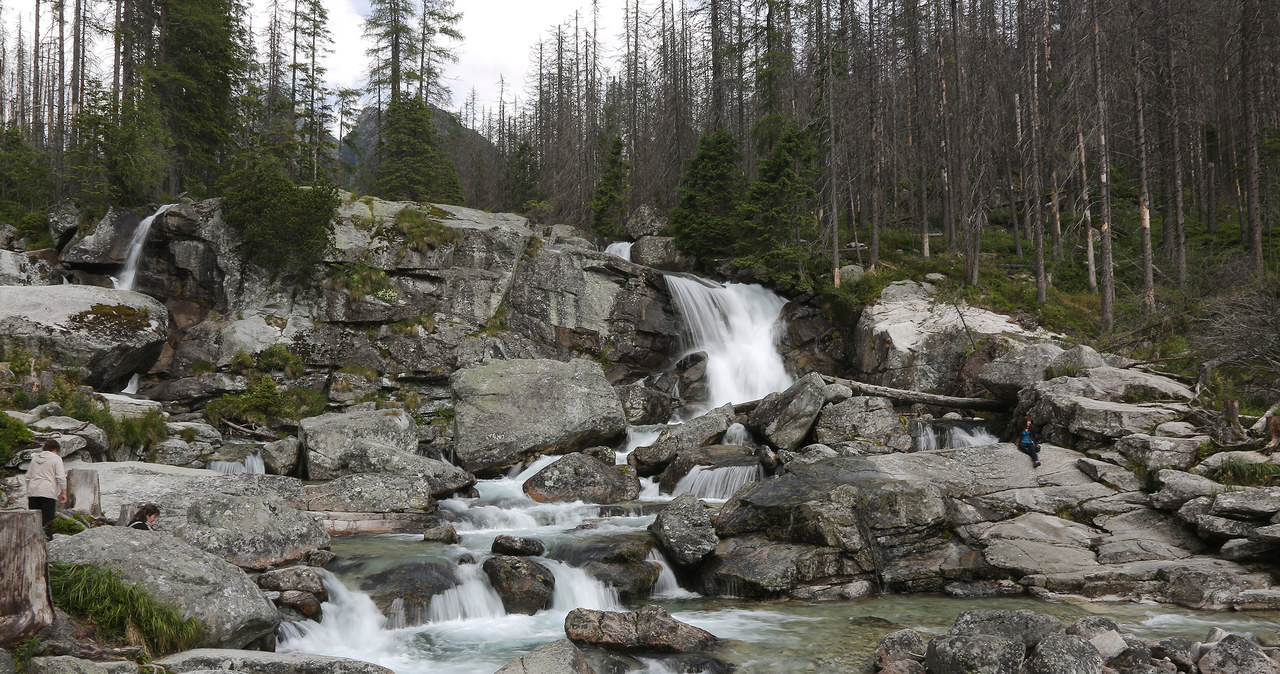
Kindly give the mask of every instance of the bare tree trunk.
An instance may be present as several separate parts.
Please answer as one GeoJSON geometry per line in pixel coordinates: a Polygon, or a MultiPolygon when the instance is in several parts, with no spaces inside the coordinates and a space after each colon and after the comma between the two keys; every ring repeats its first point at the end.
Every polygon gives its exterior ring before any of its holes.
{"type": "Polygon", "coordinates": [[[1101,302],[1101,331],[1105,334],[1112,330],[1114,319],[1114,275],[1111,234],[1111,200],[1109,176],[1109,154],[1107,146],[1107,117],[1101,53],[1101,31],[1099,17],[1098,0],[1090,0],[1093,23],[1094,81],[1098,117],[1100,218],[1099,225],[1101,276],[1100,280],[1101,302]]]}
{"type": "Polygon", "coordinates": [[[53,623],[54,613],[50,599],[47,571],[47,554],[40,512],[36,510],[16,510],[12,511],[0,511],[0,549],[5,551],[0,557],[0,646],[7,646],[25,640],[53,623]]]}
{"type": "Polygon", "coordinates": [[[1137,142],[1139,154],[1139,209],[1141,233],[1141,261],[1143,272],[1143,309],[1145,313],[1152,313],[1155,309],[1153,266],[1153,257],[1150,215],[1150,198],[1145,120],[1145,112],[1142,70],[1139,47],[1140,42],[1138,26],[1137,0],[1130,0],[1129,9],[1131,24],[1131,52],[1134,81],[1137,142]]]}
{"type": "Polygon", "coordinates": [[[1175,31],[1173,14],[1169,11],[1167,24],[1168,36],[1167,63],[1170,87],[1170,109],[1169,122],[1171,129],[1173,186],[1174,232],[1174,258],[1179,287],[1185,287],[1187,282],[1186,225],[1183,186],[1183,175],[1180,123],[1180,109],[1178,77],[1175,67],[1175,31]]]}
{"type": "Polygon", "coordinates": [[[1081,201],[1085,224],[1085,232],[1087,271],[1090,292],[1098,292],[1098,285],[1095,261],[1094,240],[1094,231],[1092,223],[1091,207],[1088,188],[1087,167],[1083,131],[1077,130],[1081,184],[1081,201]]]}
{"type": "Polygon", "coordinates": [[[1249,252],[1253,269],[1259,275],[1264,272],[1261,213],[1259,139],[1256,105],[1256,75],[1254,71],[1254,53],[1257,48],[1256,29],[1259,21],[1257,0],[1242,0],[1241,27],[1241,94],[1243,98],[1243,114],[1247,188],[1249,252]]]}
{"type": "Polygon", "coordinates": [[[1052,242],[1052,256],[1055,261],[1062,261],[1063,253],[1060,198],[1057,169],[1055,166],[1051,171],[1050,185],[1051,193],[1051,206],[1052,228],[1051,232],[1052,242]]]}

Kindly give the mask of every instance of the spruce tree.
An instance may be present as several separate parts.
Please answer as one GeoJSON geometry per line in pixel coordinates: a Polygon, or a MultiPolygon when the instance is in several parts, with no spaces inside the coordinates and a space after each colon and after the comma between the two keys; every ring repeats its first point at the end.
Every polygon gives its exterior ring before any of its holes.
{"type": "Polygon", "coordinates": [[[762,270],[761,277],[785,288],[802,290],[811,288],[814,282],[808,272],[809,258],[803,242],[816,240],[817,222],[814,210],[817,194],[813,186],[817,173],[818,153],[814,137],[805,129],[793,121],[784,125],[774,149],[761,161],[758,179],[752,183],[743,207],[737,265],[762,270]]]}
{"type": "Polygon", "coordinates": [[[527,141],[521,141],[512,154],[507,166],[507,209],[513,212],[527,213],[530,208],[530,202],[537,202],[543,199],[540,189],[541,176],[536,154],[531,144],[527,141]]]}
{"type": "Polygon", "coordinates": [[[741,214],[744,181],[740,166],[741,158],[738,142],[732,134],[722,128],[702,136],[696,154],[687,164],[678,189],[679,200],[671,212],[670,219],[676,245],[682,253],[693,256],[702,261],[730,255],[733,250],[733,235],[741,214]]]}
{"type": "Polygon", "coordinates": [[[630,167],[622,158],[623,141],[620,135],[615,135],[611,140],[609,149],[605,157],[605,165],[600,177],[595,186],[594,197],[590,205],[593,216],[593,227],[602,236],[613,239],[621,239],[625,234],[624,224],[627,183],[627,173],[630,167]]]}
{"type": "Polygon", "coordinates": [[[373,192],[386,199],[435,202],[440,203],[462,203],[461,187],[456,168],[435,143],[436,131],[429,108],[420,99],[403,96],[391,102],[384,117],[379,150],[381,159],[374,177],[373,192]]]}

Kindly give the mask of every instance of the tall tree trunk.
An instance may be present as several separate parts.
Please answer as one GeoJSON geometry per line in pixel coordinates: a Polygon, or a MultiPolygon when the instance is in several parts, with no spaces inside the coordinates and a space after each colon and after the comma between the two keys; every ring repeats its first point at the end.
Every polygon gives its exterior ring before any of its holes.
{"type": "MultiPolygon", "coordinates": [[[[1033,159],[1031,196],[1033,200],[1032,211],[1034,219],[1033,228],[1035,255],[1036,301],[1040,304],[1047,302],[1047,281],[1045,267],[1043,200],[1043,175],[1042,158],[1043,154],[1042,121],[1040,106],[1040,57],[1043,50],[1047,51],[1047,44],[1042,44],[1033,50],[1031,85],[1032,93],[1031,105],[1032,117],[1032,155],[1033,159]]],[[[1047,39],[1045,32],[1037,31],[1037,33],[1047,39]]]]}
{"type": "Polygon", "coordinates": [[[1086,256],[1088,283],[1091,292],[1098,293],[1098,285],[1095,260],[1094,234],[1088,185],[1086,156],[1083,131],[1077,130],[1081,188],[1081,201],[1085,225],[1084,232],[1086,248],[1086,256]]]}
{"type": "Polygon", "coordinates": [[[1262,218],[1260,188],[1259,134],[1256,107],[1256,92],[1258,84],[1255,80],[1255,52],[1257,48],[1257,29],[1260,19],[1257,0],[1242,0],[1241,27],[1241,94],[1243,98],[1243,113],[1247,187],[1249,250],[1252,267],[1259,276],[1264,272],[1264,263],[1262,241],[1262,218]]]}
{"type": "Polygon", "coordinates": [[[32,102],[32,116],[31,121],[32,135],[36,143],[41,143],[43,139],[43,113],[41,96],[42,92],[41,85],[41,31],[40,27],[41,19],[41,0],[36,0],[34,4],[34,24],[32,56],[32,86],[31,90],[32,102]]]}
{"type": "Polygon", "coordinates": [[[1170,10],[1167,15],[1168,19],[1166,26],[1168,33],[1167,65],[1170,85],[1170,109],[1169,122],[1170,126],[1173,181],[1174,239],[1174,257],[1179,287],[1185,287],[1187,282],[1186,225],[1184,201],[1182,151],[1180,120],[1179,78],[1175,68],[1175,31],[1173,14],[1170,10]]]}
{"type": "Polygon", "coordinates": [[[1150,198],[1143,84],[1137,6],[1139,0],[1130,0],[1129,7],[1131,26],[1130,34],[1132,67],[1134,80],[1136,129],[1139,160],[1139,192],[1138,196],[1141,236],[1141,261],[1143,273],[1143,309],[1145,313],[1152,313],[1155,309],[1153,265],[1150,213],[1150,198]]]}
{"type": "Polygon", "coordinates": [[[49,593],[47,552],[40,512],[36,510],[0,511],[0,548],[5,552],[0,557],[0,645],[15,645],[53,624],[55,616],[49,593]]]}
{"type": "Polygon", "coordinates": [[[1096,103],[1098,112],[1099,174],[1099,194],[1100,286],[1101,297],[1100,308],[1102,333],[1110,333],[1114,322],[1114,271],[1112,253],[1111,193],[1109,170],[1109,153],[1107,143],[1107,120],[1101,49],[1101,30],[1098,6],[1099,0],[1090,0],[1093,25],[1094,78],[1096,103]]]}

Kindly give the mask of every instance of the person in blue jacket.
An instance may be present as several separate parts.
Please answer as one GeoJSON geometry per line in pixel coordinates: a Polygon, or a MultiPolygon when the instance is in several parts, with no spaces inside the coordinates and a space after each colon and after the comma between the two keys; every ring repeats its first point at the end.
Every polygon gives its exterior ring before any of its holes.
{"type": "Polygon", "coordinates": [[[1029,456],[1032,460],[1035,467],[1039,467],[1041,463],[1038,456],[1039,452],[1039,448],[1034,438],[1034,426],[1030,416],[1026,416],[1018,429],[1017,447],[1020,451],[1029,456]]]}

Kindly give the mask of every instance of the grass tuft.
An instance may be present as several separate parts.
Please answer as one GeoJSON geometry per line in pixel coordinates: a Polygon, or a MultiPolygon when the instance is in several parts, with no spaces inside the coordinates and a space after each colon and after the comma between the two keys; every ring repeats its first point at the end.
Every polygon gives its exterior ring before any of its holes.
{"type": "Polygon", "coordinates": [[[97,625],[106,639],[124,639],[127,635],[137,633],[151,656],[157,657],[194,647],[203,635],[204,626],[194,618],[182,618],[177,609],[153,598],[141,586],[129,584],[120,579],[119,571],[86,565],[55,563],[50,565],[49,576],[50,590],[54,604],[71,615],[88,620],[97,625]]]}

